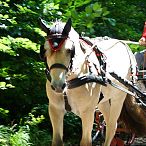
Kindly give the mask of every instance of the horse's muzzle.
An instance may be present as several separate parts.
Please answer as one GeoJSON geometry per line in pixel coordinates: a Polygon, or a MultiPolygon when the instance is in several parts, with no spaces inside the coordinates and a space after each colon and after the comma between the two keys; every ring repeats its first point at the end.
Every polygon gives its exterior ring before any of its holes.
{"type": "Polygon", "coordinates": [[[51,86],[52,90],[53,90],[58,93],[63,93],[64,89],[66,86],[65,82],[64,84],[63,84],[60,86],[55,85],[51,84],[51,86]]]}

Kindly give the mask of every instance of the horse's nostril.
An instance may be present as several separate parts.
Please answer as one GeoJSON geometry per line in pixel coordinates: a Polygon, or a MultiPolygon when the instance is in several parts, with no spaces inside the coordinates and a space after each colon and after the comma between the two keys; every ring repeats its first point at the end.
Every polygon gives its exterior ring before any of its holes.
{"type": "Polygon", "coordinates": [[[65,82],[62,87],[63,90],[66,86],[65,82]]]}
{"type": "Polygon", "coordinates": [[[60,93],[63,91],[66,86],[65,82],[62,86],[60,85],[61,86],[54,85],[52,84],[51,86],[52,90],[53,90],[60,93]]]}
{"type": "Polygon", "coordinates": [[[52,84],[51,86],[52,90],[55,90],[54,86],[52,84]]]}

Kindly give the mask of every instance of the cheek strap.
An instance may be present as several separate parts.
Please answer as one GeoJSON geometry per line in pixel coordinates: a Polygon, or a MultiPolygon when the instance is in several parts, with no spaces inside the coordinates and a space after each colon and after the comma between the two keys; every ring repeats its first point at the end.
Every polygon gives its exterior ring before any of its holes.
{"type": "Polygon", "coordinates": [[[41,45],[40,48],[40,57],[41,61],[43,61],[44,63],[45,59],[45,54],[46,50],[44,49],[44,45],[41,45]]]}

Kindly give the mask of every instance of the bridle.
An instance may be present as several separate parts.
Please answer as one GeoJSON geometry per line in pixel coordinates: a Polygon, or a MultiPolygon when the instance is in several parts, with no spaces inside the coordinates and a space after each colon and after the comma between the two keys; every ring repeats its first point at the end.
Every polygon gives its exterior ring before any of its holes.
{"type": "MultiPolygon", "coordinates": [[[[75,48],[74,43],[72,40],[73,44],[71,50],[70,48],[71,52],[71,57],[70,61],[69,66],[67,66],[63,64],[59,63],[55,63],[53,64],[49,67],[46,60],[45,58],[46,69],[45,72],[48,80],[51,82],[51,77],[50,72],[51,70],[56,68],[63,69],[67,72],[72,69],[73,62],[73,58],[75,53],[75,48]]],[[[67,39],[71,39],[69,37],[63,36],[59,34],[57,34],[53,35],[47,36],[47,40],[50,46],[52,53],[57,52],[60,50],[61,50],[62,46],[67,39]]]]}

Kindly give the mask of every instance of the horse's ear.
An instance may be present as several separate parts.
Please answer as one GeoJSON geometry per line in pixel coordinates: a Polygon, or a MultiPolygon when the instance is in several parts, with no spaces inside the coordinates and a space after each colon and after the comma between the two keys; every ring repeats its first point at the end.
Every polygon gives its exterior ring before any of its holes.
{"type": "Polygon", "coordinates": [[[62,35],[67,36],[68,36],[69,32],[70,32],[72,23],[71,19],[70,17],[65,25],[63,30],[62,35]]]}
{"type": "Polygon", "coordinates": [[[40,48],[40,59],[43,61],[45,61],[45,52],[44,45],[41,45],[40,48]]]}
{"type": "Polygon", "coordinates": [[[41,18],[39,18],[39,23],[41,27],[42,30],[48,34],[50,33],[50,30],[41,18]]]}

